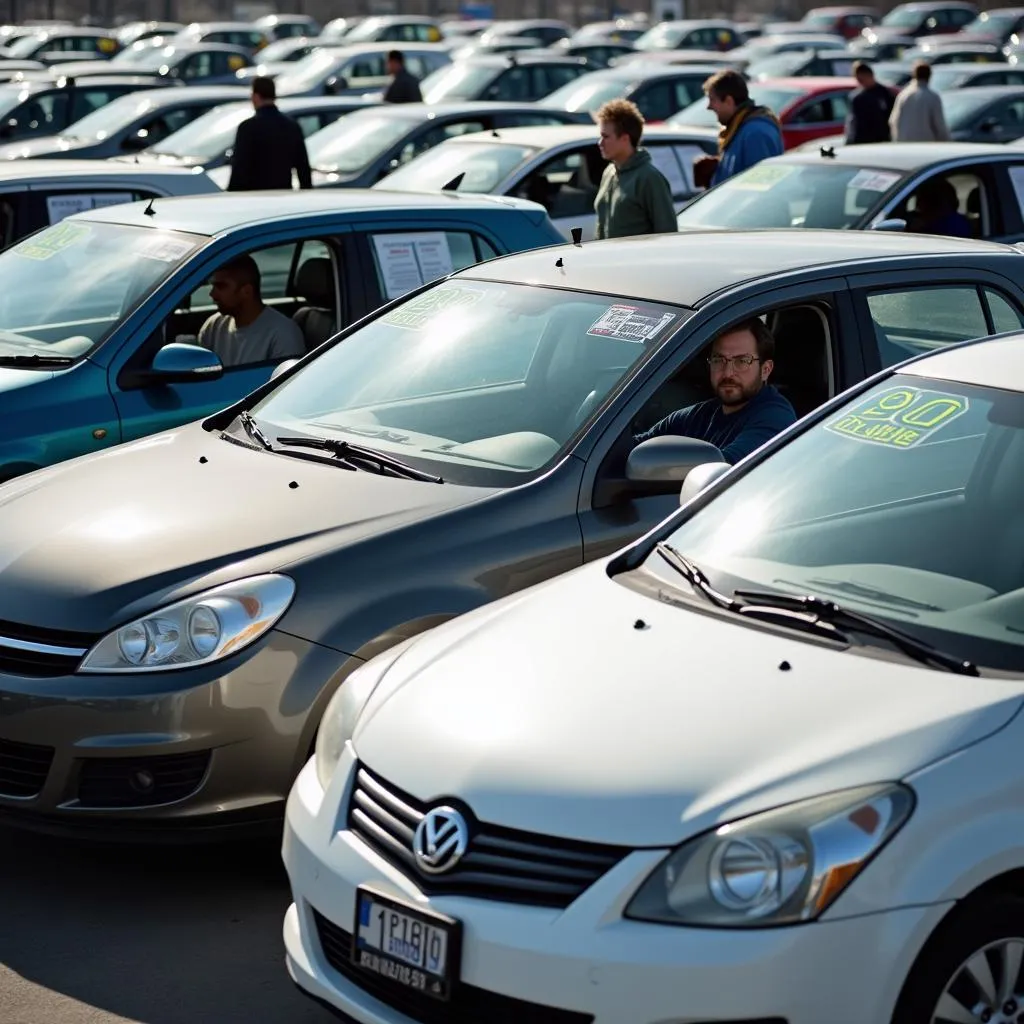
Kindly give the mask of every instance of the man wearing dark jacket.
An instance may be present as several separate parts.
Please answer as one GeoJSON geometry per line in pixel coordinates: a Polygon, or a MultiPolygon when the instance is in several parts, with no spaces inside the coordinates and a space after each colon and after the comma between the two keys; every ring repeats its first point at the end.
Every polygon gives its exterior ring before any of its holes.
{"type": "Polygon", "coordinates": [[[307,189],[312,187],[311,172],[303,135],[298,124],[279,110],[275,103],[276,93],[273,79],[257,76],[252,83],[252,102],[255,109],[254,116],[240,124],[236,136],[231,162],[232,169],[227,191],[278,189],[291,189],[293,170],[298,177],[300,188],[307,189]]]}
{"type": "Polygon", "coordinates": [[[853,65],[854,75],[858,83],[858,88],[852,92],[849,99],[850,105],[846,121],[845,137],[847,145],[886,142],[891,141],[889,119],[894,103],[894,98],[889,89],[877,82],[872,69],[867,63],[859,61],[853,65]]]}
{"type": "Polygon", "coordinates": [[[392,50],[387,54],[387,70],[392,79],[383,97],[383,101],[387,103],[396,103],[423,102],[417,78],[406,69],[402,51],[392,50]]]}

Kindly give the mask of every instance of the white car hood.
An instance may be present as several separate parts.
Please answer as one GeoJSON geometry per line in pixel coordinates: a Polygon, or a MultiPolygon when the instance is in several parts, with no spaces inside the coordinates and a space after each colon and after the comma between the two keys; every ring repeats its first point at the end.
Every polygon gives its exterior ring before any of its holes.
{"type": "Polygon", "coordinates": [[[643,846],[670,846],[715,825],[753,812],[845,787],[897,779],[997,731],[1019,711],[1024,682],[965,677],[886,658],[863,657],[662,603],[609,579],[597,563],[480,610],[429,633],[410,647],[387,673],[362,714],[353,742],[360,761],[393,785],[426,802],[453,796],[466,802],[480,821],[587,841],[643,846]]]}

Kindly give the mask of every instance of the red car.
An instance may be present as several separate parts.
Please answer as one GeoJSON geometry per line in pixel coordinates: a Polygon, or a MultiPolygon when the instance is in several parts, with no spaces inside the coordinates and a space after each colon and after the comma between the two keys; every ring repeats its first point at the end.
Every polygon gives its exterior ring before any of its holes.
{"type": "MultiPolygon", "coordinates": [[[[784,146],[787,150],[820,137],[841,134],[845,129],[849,94],[858,86],[854,78],[812,77],[800,77],[767,79],[751,84],[751,97],[756,104],[767,106],[777,114],[782,125],[784,146]]],[[[707,100],[702,98],[668,119],[669,124],[690,126],[697,125],[705,126],[718,124],[715,115],[706,108],[707,100]]]]}
{"type": "Polygon", "coordinates": [[[813,8],[807,12],[800,24],[806,26],[805,30],[813,32],[831,32],[849,39],[858,38],[864,29],[873,25],[879,20],[879,11],[872,7],[837,6],[813,8]]]}

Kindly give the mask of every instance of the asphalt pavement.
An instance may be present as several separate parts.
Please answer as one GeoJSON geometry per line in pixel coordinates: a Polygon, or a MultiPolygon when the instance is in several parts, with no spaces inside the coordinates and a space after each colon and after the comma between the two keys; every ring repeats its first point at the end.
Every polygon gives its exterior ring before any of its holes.
{"type": "Polygon", "coordinates": [[[291,898],[276,844],[269,842],[195,847],[120,847],[77,843],[0,829],[0,1024],[304,1024],[337,1024],[337,1019],[301,995],[291,984],[283,963],[282,918],[291,898]]]}

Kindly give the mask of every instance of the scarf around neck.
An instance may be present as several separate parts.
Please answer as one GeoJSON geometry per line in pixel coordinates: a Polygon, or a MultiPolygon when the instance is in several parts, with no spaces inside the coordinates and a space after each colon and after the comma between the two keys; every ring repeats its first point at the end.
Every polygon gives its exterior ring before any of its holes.
{"type": "Polygon", "coordinates": [[[720,131],[719,142],[719,153],[723,154],[734,138],[739,129],[748,119],[765,118],[770,119],[781,131],[781,125],[775,114],[767,107],[755,105],[750,99],[740,104],[736,113],[727,125],[723,126],[720,131]]]}

